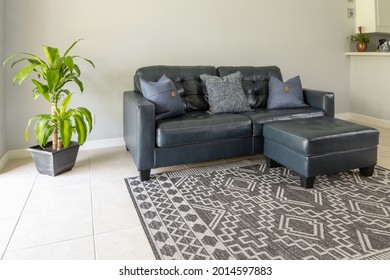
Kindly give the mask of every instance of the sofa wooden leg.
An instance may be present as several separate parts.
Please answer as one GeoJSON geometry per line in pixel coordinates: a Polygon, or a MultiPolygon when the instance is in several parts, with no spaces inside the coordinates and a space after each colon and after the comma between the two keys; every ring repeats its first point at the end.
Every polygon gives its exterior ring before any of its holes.
{"type": "Polygon", "coordinates": [[[301,187],[308,188],[313,188],[315,180],[315,177],[309,177],[299,176],[300,178],[300,183],[301,187]]]}
{"type": "Polygon", "coordinates": [[[374,171],[375,166],[368,166],[370,167],[360,168],[360,174],[367,177],[372,176],[374,171]]]}
{"type": "Polygon", "coordinates": [[[145,181],[150,179],[150,175],[151,171],[150,169],[146,170],[140,170],[139,172],[141,181],[145,181]]]}
{"type": "Polygon", "coordinates": [[[264,157],[266,158],[266,164],[268,168],[273,168],[282,166],[279,163],[268,157],[264,157]]]}

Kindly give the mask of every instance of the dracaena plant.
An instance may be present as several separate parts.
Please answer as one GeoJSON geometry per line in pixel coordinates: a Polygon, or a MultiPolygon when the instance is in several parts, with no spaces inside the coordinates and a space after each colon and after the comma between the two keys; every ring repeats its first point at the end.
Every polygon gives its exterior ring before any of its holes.
{"type": "Polygon", "coordinates": [[[28,131],[31,124],[35,121],[34,131],[37,142],[42,148],[46,148],[48,142],[52,137],[52,150],[56,151],[69,146],[73,134],[78,135],[78,142],[80,145],[85,142],[88,134],[92,129],[92,115],[90,111],[84,107],[80,107],[73,109],[67,109],[73,94],[67,86],[72,84],[76,84],[81,94],[84,90],[83,84],[79,78],[81,73],[79,66],[75,63],[76,59],[82,59],[95,67],[92,61],[77,55],[70,55],[69,53],[72,49],[80,40],[80,38],[70,46],[61,57],[59,49],[43,45],[45,60],[33,54],[24,52],[14,53],[3,62],[3,66],[8,62],[14,58],[11,69],[17,64],[22,62],[27,63],[13,78],[14,86],[17,82],[20,85],[30,75],[35,76],[31,80],[34,86],[33,91],[33,100],[42,97],[50,103],[51,109],[49,114],[40,114],[33,117],[29,120],[24,136],[28,142],[28,131]]]}

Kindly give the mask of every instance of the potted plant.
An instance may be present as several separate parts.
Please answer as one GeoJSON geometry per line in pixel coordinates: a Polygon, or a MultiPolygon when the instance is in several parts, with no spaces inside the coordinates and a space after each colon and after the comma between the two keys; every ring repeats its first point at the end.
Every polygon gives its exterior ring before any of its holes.
{"type": "Polygon", "coordinates": [[[21,62],[28,63],[13,77],[13,83],[21,84],[30,74],[34,76],[31,80],[34,86],[32,96],[34,100],[40,97],[44,98],[49,104],[49,113],[43,113],[35,116],[30,119],[24,134],[28,142],[28,130],[33,121],[35,122],[34,131],[38,145],[30,148],[37,170],[42,174],[55,176],[64,172],[72,169],[75,163],[79,147],[86,141],[87,135],[91,132],[93,123],[91,111],[83,107],[73,109],[67,108],[74,93],[68,87],[68,85],[75,84],[82,93],[84,89],[83,84],[79,78],[81,73],[79,66],[75,62],[76,59],[82,59],[95,67],[92,61],[77,55],[70,55],[69,53],[72,49],[80,40],[80,38],[70,46],[62,56],[59,49],[43,45],[45,60],[33,54],[24,52],[14,53],[3,62],[3,66],[15,57],[15,61],[11,64],[11,68],[21,62]],[[74,133],[78,136],[78,143],[71,140],[74,133]]]}
{"type": "Polygon", "coordinates": [[[352,43],[356,43],[357,50],[360,52],[365,52],[367,48],[367,44],[369,44],[372,40],[371,36],[369,34],[365,33],[363,33],[363,28],[364,27],[360,26],[358,28],[358,33],[355,34],[348,37],[352,43]]]}

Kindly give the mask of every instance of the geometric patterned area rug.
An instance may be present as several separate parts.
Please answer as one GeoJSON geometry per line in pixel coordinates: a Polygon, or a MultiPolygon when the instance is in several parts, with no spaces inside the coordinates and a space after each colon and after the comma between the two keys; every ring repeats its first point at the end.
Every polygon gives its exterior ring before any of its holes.
{"type": "Polygon", "coordinates": [[[204,259],[271,260],[275,259],[300,260],[318,259],[323,260],[358,259],[390,259],[390,170],[377,166],[372,177],[360,177],[358,170],[354,170],[325,176],[317,176],[313,190],[299,187],[299,177],[284,167],[267,169],[264,158],[242,161],[188,169],[154,175],[150,180],[141,182],[138,177],[125,179],[128,189],[155,255],[157,259],[173,260],[184,259],[204,259]]]}

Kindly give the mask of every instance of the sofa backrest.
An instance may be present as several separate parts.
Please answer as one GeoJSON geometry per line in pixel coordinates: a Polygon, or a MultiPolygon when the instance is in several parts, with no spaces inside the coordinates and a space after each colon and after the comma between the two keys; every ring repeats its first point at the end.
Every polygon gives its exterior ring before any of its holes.
{"type": "Polygon", "coordinates": [[[271,75],[275,75],[277,77],[282,81],[282,75],[280,69],[276,66],[253,67],[251,66],[225,66],[219,67],[217,69],[219,76],[223,77],[232,73],[239,71],[243,74],[242,85],[247,97],[249,104],[251,108],[267,107],[268,93],[269,95],[268,85],[269,79],[271,75]]]}
{"type": "Polygon", "coordinates": [[[201,110],[203,111],[208,110],[209,106],[207,101],[205,100],[202,82],[200,78],[201,74],[217,75],[217,71],[215,67],[211,66],[149,66],[138,69],[134,76],[134,87],[136,91],[142,94],[140,83],[141,78],[145,80],[155,82],[159,80],[164,74],[173,81],[177,91],[183,102],[187,111],[197,111],[201,110]]]}

